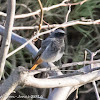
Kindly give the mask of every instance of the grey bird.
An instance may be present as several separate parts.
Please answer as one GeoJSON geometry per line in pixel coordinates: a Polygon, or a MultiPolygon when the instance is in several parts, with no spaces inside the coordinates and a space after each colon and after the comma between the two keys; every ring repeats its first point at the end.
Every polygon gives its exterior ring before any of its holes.
{"type": "Polygon", "coordinates": [[[60,29],[56,29],[55,31],[51,32],[50,36],[44,40],[42,42],[41,47],[36,56],[34,59],[35,61],[34,66],[29,70],[34,70],[37,66],[43,62],[53,62],[57,61],[63,56],[64,52],[65,45],[64,40],[65,35],[66,35],[64,31],[60,29]]]}

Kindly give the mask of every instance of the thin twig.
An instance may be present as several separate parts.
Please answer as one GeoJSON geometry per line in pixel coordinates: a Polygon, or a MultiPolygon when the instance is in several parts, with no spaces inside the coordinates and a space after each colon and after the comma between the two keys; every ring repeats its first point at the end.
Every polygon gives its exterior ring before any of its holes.
{"type": "Polygon", "coordinates": [[[63,69],[65,67],[75,66],[80,65],[89,64],[94,63],[92,64],[99,63],[100,63],[100,59],[98,60],[88,61],[76,62],[64,64],[62,65],[63,69]]]}
{"type": "Polygon", "coordinates": [[[100,100],[99,94],[96,83],[94,80],[92,83],[94,87],[95,92],[97,100],[100,100]]]}
{"type": "Polygon", "coordinates": [[[71,5],[69,5],[68,8],[69,8],[67,13],[66,16],[66,22],[68,22],[68,18],[71,11],[71,5]]]}
{"type": "Polygon", "coordinates": [[[100,52],[100,49],[96,51],[95,54],[95,55],[100,52]]]}
{"type": "MultiPolygon", "coordinates": [[[[94,25],[98,24],[96,25],[100,24],[100,19],[96,20],[92,21],[94,20],[89,21],[85,22],[87,21],[82,21],[76,20],[70,21],[66,23],[59,24],[55,24],[49,25],[49,28],[64,27],[63,28],[76,25],[94,25]]],[[[20,27],[22,26],[18,27],[13,27],[13,30],[22,30],[33,29],[31,30],[35,29],[38,29],[38,26],[26,26],[20,27]]],[[[45,25],[41,26],[41,29],[47,29],[48,27],[48,25],[45,25]]]]}
{"type": "MultiPolygon", "coordinates": [[[[97,100],[100,100],[99,93],[97,88],[96,83],[94,80],[92,83],[94,88],[97,100]]],[[[91,55],[91,60],[92,62],[95,55],[93,52],[91,55]]],[[[91,63],[91,68],[94,68],[94,64],[91,63]]]]}
{"type": "Polygon", "coordinates": [[[40,0],[38,0],[40,6],[41,12],[40,21],[39,28],[39,32],[40,32],[43,22],[43,8],[42,4],[40,0]]]}

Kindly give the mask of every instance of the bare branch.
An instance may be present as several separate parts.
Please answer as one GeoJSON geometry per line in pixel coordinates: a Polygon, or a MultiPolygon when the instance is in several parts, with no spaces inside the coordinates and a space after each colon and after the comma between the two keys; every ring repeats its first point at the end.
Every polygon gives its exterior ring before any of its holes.
{"type": "Polygon", "coordinates": [[[8,3],[7,8],[7,16],[5,28],[5,35],[3,36],[2,47],[1,45],[1,49],[0,53],[1,51],[0,56],[0,79],[1,79],[3,71],[4,71],[5,62],[7,54],[9,49],[11,38],[11,34],[13,27],[15,12],[15,8],[16,0],[8,0],[7,3],[8,3]]]}
{"type": "Polygon", "coordinates": [[[76,62],[64,64],[62,65],[63,69],[65,67],[74,66],[87,64],[91,64],[91,63],[95,64],[98,63],[96,64],[100,63],[100,58],[99,60],[89,61],[76,62]]]}
{"type": "Polygon", "coordinates": [[[0,14],[1,16],[5,16],[6,18],[7,14],[3,12],[0,12],[0,14]]]}
{"type": "MultiPolygon", "coordinates": [[[[71,5],[71,6],[75,5],[79,5],[80,4],[81,5],[89,0],[85,0],[75,3],[69,3],[65,4],[67,3],[65,2],[69,0],[65,0],[60,3],[59,4],[48,7],[43,8],[43,11],[48,11],[62,6],[66,6],[71,5]]],[[[37,11],[31,13],[18,15],[15,16],[16,19],[20,18],[24,18],[37,15],[41,12],[41,10],[37,10],[37,11]]],[[[6,16],[6,13],[0,12],[0,15],[5,16],[6,16]]]]}
{"type": "Polygon", "coordinates": [[[81,86],[87,83],[98,80],[100,79],[100,70],[96,70],[85,74],[82,74],[71,76],[60,78],[44,78],[40,79],[39,77],[39,79],[34,77],[35,74],[40,72],[35,70],[31,72],[30,72],[26,69],[23,67],[18,67],[20,68],[16,68],[14,72],[12,72],[12,73],[8,79],[1,85],[0,90],[0,95],[4,98],[6,96],[10,95],[11,92],[12,94],[12,92],[17,85],[22,85],[22,84],[35,87],[40,88],[49,88],[62,87],[75,86],[73,87],[77,86],[81,86]],[[8,90],[10,89],[11,91],[8,90]]]}
{"type": "Polygon", "coordinates": [[[12,72],[12,73],[9,77],[9,78],[5,80],[5,83],[4,81],[0,87],[0,100],[6,100],[8,97],[18,85],[19,83],[20,78],[18,73],[19,69],[16,69],[16,70],[12,72]]]}
{"type": "MultiPolygon", "coordinates": [[[[63,28],[76,25],[96,25],[100,24],[100,19],[96,20],[86,21],[83,21],[75,20],[67,22],[68,23],[56,24],[49,25],[49,28],[54,28],[59,27],[57,28],[63,27],[63,28]]],[[[33,29],[31,30],[35,29],[38,29],[40,27],[36,26],[25,26],[21,27],[22,26],[18,27],[13,27],[13,30],[22,30],[33,29]]],[[[43,29],[47,29],[48,27],[48,25],[44,25],[40,28],[43,29]]],[[[87,20],[88,20],[88,19],[87,18],[87,20]]]]}

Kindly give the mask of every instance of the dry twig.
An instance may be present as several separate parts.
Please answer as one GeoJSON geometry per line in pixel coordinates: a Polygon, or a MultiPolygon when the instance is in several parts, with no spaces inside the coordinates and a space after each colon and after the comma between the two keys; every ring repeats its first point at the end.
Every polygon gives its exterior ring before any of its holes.
{"type": "Polygon", "coordinates": [[[42,4],[40,0],[38,0],[40,6],[41,12],[40,21],[39,28],[39,32],[40,32],[43,22],[43,8],[42,4]]]}
{"type": "MultiPolygon", "coordinates": [[[[76,25],[96,25],[100,24],[100,19],[96,20],[86,21],[83,21],[75,20],[67,22],[68,23],[56,24],[49,25],[49,28],[55,28],[59,27],[57,28],[63,27],[63,28],[76,25]]],[[[21,30],[34,29],[38,29],[38,26],[24,26],[22,27],[13,27],[13,30],[21,30]]],[[[47,29],[48,27],[48,25],[44,25],[40,28],[43,29],[47,29]]],[[[87,18],[87,20],[88,20],[88,19],[87,18]]]]}

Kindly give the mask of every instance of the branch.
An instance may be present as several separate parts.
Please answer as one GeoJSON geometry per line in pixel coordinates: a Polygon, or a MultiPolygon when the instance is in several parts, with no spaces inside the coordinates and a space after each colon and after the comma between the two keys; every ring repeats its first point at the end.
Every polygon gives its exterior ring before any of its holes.
{"type": "Polygon", "coordinates": [[[0,87],[0,100],[6,100],[8,97],[18,85],[20,80],[20,77],[18,71],[19,73],[19,69],[16,69],[16,70],[12,72],[8,79],[7,78],[3,84],[2,82],[2,85],[0,87]]]}
{"type": "Polygon", "coordinates": [[[97,66],[100,62],[100,58],[99,60],[88,61],[76,62],[64,64],[62,65],[63,69],[65,67],[74,66],[87,64],[96,64],[97,62],[97,66]]]}
{"type": "MultiPolygon", "coordinates": [[[[88,21],[83,21],[75,20],[64,23],[60,24],[55,24],[49,25],[49,28],[54,28],[59,27],[57,28],[63,27],[63,28],[76,25],[94,25],[98,24],[96,25],[100,24],[100,19],[96,20],[92,20],[86,19],[88,21]]],[[[13,27],[13,30],[22,30],[33,29],[31,30],[35,29],[38,29],[40,27],[36,26],[25,26],[21,27],[22,26],[18,27],[13,27]]],[[[43,29],[47,29],[48,27],[48,25],[44,25],[40,28],[43,29]]]]}
{"type": "Polygon", "coordinates": [[[44,79],[46,78],[42,79],[39,79],[32,76],[29,76],[28,74],[27,79],[23,80],[25,81],[24,84],[26,85],[35,87],[40,88],[51,88],[60,87],[75,86],[81,85],[92,82],[93,81],[99,80],[100,78],[100,70],[96,71],[93,71],[93,72],[81,75],[78,75],[66,77],[61,78],[47,79],[48,78],[44,79]]]}
{"type": "Polygon", "coordinates": [[[0,53],[1,51],[0,58],[0,81],[4,70],[4,69],[6,58],[9,48],[11,39],[11,34],[13,26],[15,13],[15,8],[16,0],[8,0],[7,3],[8,1],[7,10],[7,16],[5,28],[5,35],[3,36],[2,47],[1,45],[1,49],[0,53]]]}
{"type": "MultiPolygon", "coordinates": [[[[85,74],[76,75],[60,78],[52,78],[54,79],[50,78],[52,79],[45,78],[39,79],[41,78],[35,78],[34,75],[38,73],[41,73],[41,71],[37,71],[35,70],[31,72],[30,72],[26,69],[23,67],[19,67],[15,69],[7,80],[1,85],[0,90],[0,96],[1,94],[2,98],[7,98],[7,96],[9,96],[16,87],[18,85],[24,85],[40,88],[49,88],[62,87],[75,86],[73,87],[81,86],[85,84],[89,83],[93,81],[99,80],[100,78],[100,70],[96,70],[85,74]]],[[[3,100],[5,99],[1,99],[3,100]]],[[[83,68],[84,70],[84,67],[83,68]]]]}
{"type": "MultiPolygon", "coordinates": [[[[59,4],[48,7],[43,8],[43,11],[48,11],[62,6],[67,6],[71,5],[72,6],[81,4],[79,5],[81,5],[89,0],[85,0],[75,3],[69,3],[65,4],[67,3],[65,2],[69,0],[65,0],[60,3],[59,4]]],[[[37,10],[37,11],[30,13],[18,15],[15,16],[16,19],[20,18],[24,18],[37,15],[41,12],[41,10],[37,10]]],[[[0,12],[0,15],[5,16],[6,16],[6,13],[0,12]]]]}

